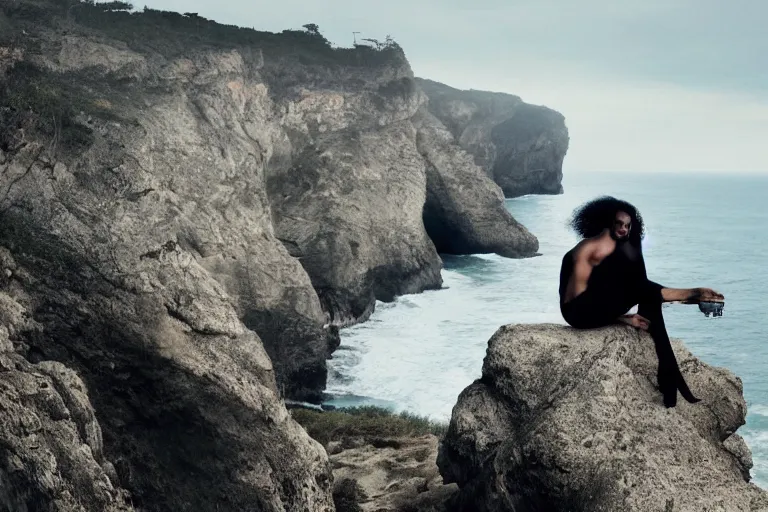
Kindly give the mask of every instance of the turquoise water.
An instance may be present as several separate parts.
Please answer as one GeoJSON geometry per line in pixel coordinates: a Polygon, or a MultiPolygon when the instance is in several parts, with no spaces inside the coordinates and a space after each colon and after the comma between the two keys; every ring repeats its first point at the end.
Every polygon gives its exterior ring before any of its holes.
{"type": "Polygon", "coordinates": [[[724,175],[585,173],[565,176],[565,194],[557,196],[528,196],[507,201],[507,208],[539,238],[541,257],[515,261],[492,255],[445,257],[443,275],[446,289],[401,297],[393,303],[379,305],[369,321],[342,331],[342,345],[333,357],[328,389],[338,404],[374,403],[447,420],[461,390],[479,376],[488,339],[502,324],[551,322],[564,323],[558,310],[557,279],[562,256],[577,240],[564,224],[575,207],[596,195],[609,194],[631,201],[642,212],[648,233],[644,245],[649,278],[671,287],[707,286],[727,296],[723,318],[706,318],[696,307],[673,305],[664,309],[670,336],[683,339],[690,350],[709,364],[726,367],[742,378],[749,412],[746,425],[739,430],[752,450],[755,466],[752,472],[755,483],[768,487],[768,319],[765,296],[768,284],[768,176],[724,175]]]}

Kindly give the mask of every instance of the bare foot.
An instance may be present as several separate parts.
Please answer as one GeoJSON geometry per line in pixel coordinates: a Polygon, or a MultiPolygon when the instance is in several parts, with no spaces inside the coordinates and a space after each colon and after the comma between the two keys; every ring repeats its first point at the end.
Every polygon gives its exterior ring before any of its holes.
{"type": "Polygon", "coordinates": [[[622,315],[618,320],[639,329],[648,330],[650,324],[649,320],[637,314],[622,315]]]}

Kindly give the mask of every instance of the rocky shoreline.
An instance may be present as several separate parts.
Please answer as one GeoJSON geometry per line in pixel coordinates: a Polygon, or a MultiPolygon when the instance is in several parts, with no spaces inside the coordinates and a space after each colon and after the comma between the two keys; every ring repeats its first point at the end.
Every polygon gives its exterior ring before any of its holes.
{"type": "Polygon", "coordinates": [[[405,414],[412,424],[410,434],[401,417],[373,409],[366,414],[382,416],[377,423],[361,421],[357,410],[302,413],[296,417],[312,436],[322,441],[331,459],[335,482],[334,495],[338,510],[481,512],[500,511],[761,511],[768,510],[768,492],[751,483],[751,451],[737,431],[745,422],[747,410],[741,380],[725,368],[711,367],[692,355],[678,339],[672,342],[684,375],[704,401],[693,405],[682,401],[673,409],[664,408],[656,381],[656,355],[650,335],[622,325],[586,331],[552,323],[502,326],[490,339],[481,376],[461,393],[448,425],[431,424],[432,434],[425,432],[425,420],[405,414]]]}

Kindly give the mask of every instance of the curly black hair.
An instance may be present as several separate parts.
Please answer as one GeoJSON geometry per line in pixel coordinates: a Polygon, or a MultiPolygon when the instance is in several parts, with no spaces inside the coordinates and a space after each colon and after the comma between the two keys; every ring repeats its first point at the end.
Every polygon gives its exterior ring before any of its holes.
{"type": "Polygon", "coordinates": [[[628,214],[631,218],[631,225],[629,239],[630,243],[639,247],[645,233],[645,229],[642,217],[637,209],[628,202],[609,196],[601,196],[585,203],[574,211],[568,223],[571,228],[583,238],[590,238],[601,234],[604,229],[612,227],[617,212],[622,211],[628,214]]]}

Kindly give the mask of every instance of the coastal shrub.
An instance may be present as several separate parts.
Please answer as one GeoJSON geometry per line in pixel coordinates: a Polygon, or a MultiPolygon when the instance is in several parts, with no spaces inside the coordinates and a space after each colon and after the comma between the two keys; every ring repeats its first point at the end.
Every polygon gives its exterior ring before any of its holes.
{"type": "Polygon", "coordinates": [[[531,468],[527,468],[516,475],[507,475],[507,479],[514,478],[514,483],[509,482],[516,490],[520,510],[559,510],[573,512],[610,512],[623,509],[623,503],[617,484],[615,476],[611,471],[605,469],[591,468],[586,468],[578,473],[569,486],[563,487],[559,478],[554,478],[546,472],[531,468]]]}
{"type": "Polygon", "coordinates": [[[47,5],[28,2],[0,2],[0,9],[5,16],[9,19],[24,25],[36,23],[43,25],[47,25],[52,22],[54,13],[47,5]]]}
{"type": "MultiPolygon", "coordinates": [[[[289,29],[276,33],[218,23],[192,12],[181,13],[144,7],[143,11],[131,11],[132,3],[122,1],[96,2],[92,0],[53,0],[48,2],[0,2],[0,11],[12,24],[14,31],[3,30],[0,34],[0,42],[24,28],[29,32],[43,26],[57,26],[62,19],[101,31],[105,36],[125,42],[131,49],[142,52],[158,53],[168,58],[178,57],[194,49],[229,49],[233,48],[262,50],[267,66],[284,67],[288,61],[329,69],[341,66],[368,68],[404,64],[406,59],[403,50],[389,35],[377,48],[367,45],[359,45],[353,48],[335,47],[321,34],[316,24],[311,23],[304,25],[303,29],[289,29]]],[[[26,35],[27,44],[33,44],[26,35]]]]}
{"type": "Polygon", "coordinates": [[[405,57],[401,48],[389,35],[379,50],[369,47],[363,49],[349,48],[336,48],[321,34],[316,24],[306,24],[303,30],[290,29],[277,33],[256,30],[252,28],[221,24],[190,12],[184,14],[145,7],[142,12],[128,12],[129,4],[124,2],[94,3],[89,1],[61,0],[67,4],[66,13],[80,24],[101,30],[110,37],[124,41],[135,50],[158,52],[168,57],[176,56],[195,47],[222,48],[243,46],[258,47],[270,56],[299,58],[323,66],[343,65],[348,66],[380,66],[405,57]]]}
{"type": "Polygon", "coordinates": [[[91,140],[91,130],[75,121],[75,117],[82,103],[78,96],[64,84],[57,81],[33,65],[26,62],[19,62],[7,73],[6,80],[0,86],[0,147],[7,152],[24,141],[19,139],[20,134],[36,133],[48,141],[51,154],[61,148],[73,149],[89,144],[91,140]]]}
{"type": "Polygon", "coordinates": [[[133,5],[129,3],[121,1],[112,1],[108,2],[101,2],[93,5],[94,7],[99,8],[105,11],[119,11],[123,10],[125,11],[129,11],[133,9],[133,5]]]}
{"type": "Polygon", "coordinates": [[[362,509],[359,503],[365,500],[367,496],[356,480],[345,478],[338,481],[334,484],[333,497],[335,508],[337,512],[361,512],[362,509]]]}
{"type": "Polygon", "coordinates": [[[447,429],[447,424],[436,422],[424,417],[407,413],[396,413],[384,408],[368,406],[328,411],[318,411],[298,408],[290,410],[293,418],[304,427],[312,438],[325,445],[332,441],[340,441],[351,438],[362,438],[368,442],[381,443],[381,439],[399,437],[409,437],[432,434],[442,437],[447,429]]]}

